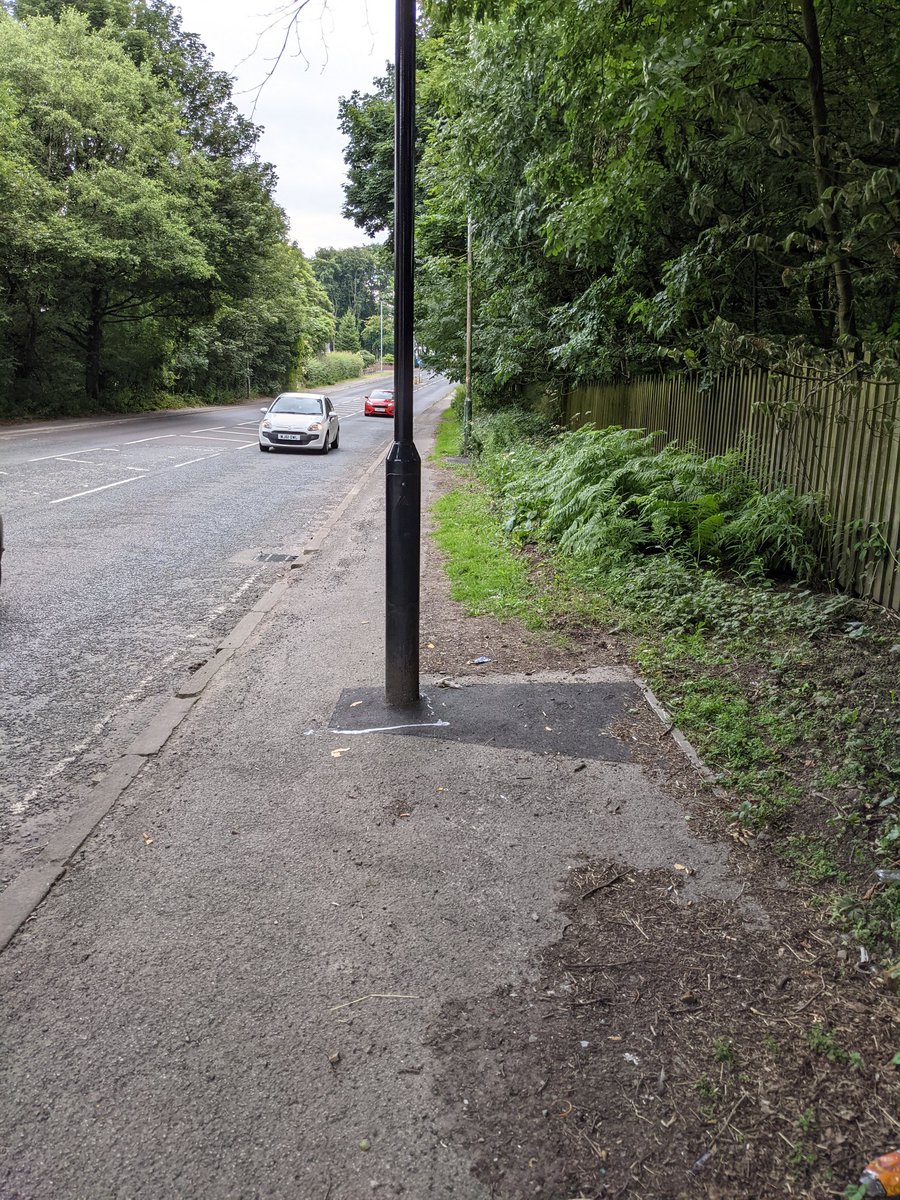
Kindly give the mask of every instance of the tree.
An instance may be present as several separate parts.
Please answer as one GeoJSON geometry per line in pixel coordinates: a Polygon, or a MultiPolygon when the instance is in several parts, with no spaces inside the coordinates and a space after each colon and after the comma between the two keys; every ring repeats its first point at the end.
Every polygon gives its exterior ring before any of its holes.
{"type": "Polygon", "coordinates": [[[182,388],[211,397],[243,390],[249,374],[259,387],[282,386],[302,361],[321,349],[335,335],[332,306],[300,251],[288,243],[286,217],[274,201],[275,173],[254,152],[259,131],[232,105],[230,78],[215,69],[200,39],[183,31],[177,10],[163,0],[77,0],[70,6],[51,0],[19,0],[16,17],[0,8],[0,204],[0,408],[8,412],[76,411],[162,388],[182,388]]]}
{"type": "Polygon", "coordinates": [[[360,340],[363,348],[377,357],[394,353],[393,331],[393,321],[391,313],[385,312],[382,320],[382,314],[373,315],[367,319],[360,333],[360,340]]]}
{"type": "Polygon", "coordinates": [[[201,163],[194,161],[180,139],[172,110],[149,76],[139,71],[112,39],[92,31],[85,16],[67,9],[57,24],[48,18],[34,18],[25,26],[4,17],[0,51],[0,81],[13,88],[20,122],[28,131],[26,150],[31,169],[44,175],[44,208],[35,215],[35,272],[18,263],[8,264],[8,286],[14,294],[30,293],[26,304],[35,322],[27,337],[35,341],[43,329],[73,345],[82,359],[85,393],[94,400],[100,393],[103,342],[108,326],[169,314],[203,311],[212,271],[195,228],[198,197],[206,186],[201,163]]]}
{"type": "Polygon", "coordinates": [[[347,310],[338,321],[335,339],[335,349],[341,351],[359,352],[361,348],[359,329],[352,311],[347,310]]]}
{"type": "MultiPolygon", "coordinates": [[[[483,400],[683,364],[759,361],[782,370],[801,359],[840,363],[846,350],[873,349],[883,368],[896,353],[898,209],[896,162],[889,131],[900,124],[890,49],[879,31],[890,21],[884,0],[863,10],[845,0],[834,0],[823,22],[815,0],[735,0],[724,7],[691,0],[586,7],[577,0],[457,0],[429,5],[420,62],[417,337],[427,346],[428,361],[461,377],[465,226],[470,213],[476,227],[475,377],[483,400]]],[[[378,80],[375,92],[350,98],[348,208],[360,225],[385,227],[384,187],[363,188],[367,170],[374,185],[384,174],[388,80],[378,80]]]]}
{"type": "Polygon", "coordinates": [[[394,67],[388,63],[386,75],[374,80],[374,91],[365,95],[357,91],[339,101],[339,126],[347,141],[344,158],[349,171],[342,214],[353,221],[371,237],[393,228],[394,117],[394,67]]]}
{"type": "Polygon", "coordinates": [[[352,312],[357,321],[364,320],[378,310],[379,298],[386,288],[389,271],[383,252],[380,247],[355,247],[344,249],[324,248],[317,250],[311,261],[313,271],[330,298],[336,313],[352,312]]]}

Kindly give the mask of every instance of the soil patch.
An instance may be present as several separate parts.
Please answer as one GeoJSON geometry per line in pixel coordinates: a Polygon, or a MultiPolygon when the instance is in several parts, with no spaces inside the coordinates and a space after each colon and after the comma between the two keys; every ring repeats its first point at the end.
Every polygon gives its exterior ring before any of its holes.
{"type": "Polygon", "coordinates": [[[563,910],[570,922],[561,940],[541,955],[532,978],[517,979],[488,998],[447,1003],[429,1041],[439,1061],[439,1089],[450,1135],[472,1155],[475,1173],[497,1197],[596,1198],[639,1196],[670,1200],[769,1200],[776,1196],[819,1198],[842,1193],[873,1151],[890,1145],[896,1104],[893,1008],[873,976],[836,960],[831,945],[812,928],[775,922],[769,931],[747,925],[739,906],[690,899],[689,868],[640,874],[600,860],[570,875],[563,910]]]}

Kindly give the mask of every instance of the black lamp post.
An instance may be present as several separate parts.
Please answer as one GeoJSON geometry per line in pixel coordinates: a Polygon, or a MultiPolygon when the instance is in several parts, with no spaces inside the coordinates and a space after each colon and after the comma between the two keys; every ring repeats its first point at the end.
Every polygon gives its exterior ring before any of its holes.
{"type": "Polygon", "coordinates": [[[410,705],[419,701],[419,619],[421,462],[413,440],[413,371],[414,233],[416,0],[396,0],[395,129],[395,174],[394,264],[395,278],[395,396],[394,441],[386,462],[386,642],[385,701],[390,705],[410,705]]]}

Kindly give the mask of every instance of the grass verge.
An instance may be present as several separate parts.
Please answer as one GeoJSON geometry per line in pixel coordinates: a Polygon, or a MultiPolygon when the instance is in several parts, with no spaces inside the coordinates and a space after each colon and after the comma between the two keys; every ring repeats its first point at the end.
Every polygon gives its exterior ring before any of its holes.
{"type": "MultiPolygon", "coordinates": [[[[762,831],[805,895],[851,938],[891,963],[900,942],[900,885],[883,874],[897,869],[900,848],[900,627],[892,616],[846,597],[773,577],[755,565],[742,576],[679,551],[648,553],[646,546],[603,546],[601,553],[565,553],[565,532],[549,539],[547,513],[556,521],[566,506],[546,496],[546,469],[564,439],[545,439],[549,452],[516,439],[514,419],[475,429],[481,455],[473,469],[458,468],[466,482],[436,505],[437,540],[445,554],[454,596],[471,612],[519,618],[533,628],[552,624],[555,630],[596,628],[625,637],[633,660],[720,779],[732,800],[728,816],[737,839],[751,843],[762,831]]],[[[679,536],[689,547],[693,536],[682,506],[675,514],[682,524],[673,534],[673,509],[658,505],[653,519],[661,537],[679,536]]],[[[647,509],[620,497],[608,509],[631,538],[647,509]]],[[[455,452],[459,424],[451,411],[440,428],[438,455],[455,452]]],[[[583,502],[583,485],[564,462],[572,488],[572,511],[583,502]]],[[[790,496],[781,497],[781,512],[793,521],[790,496]]],[[[709,505],[688,516],[708,522],[709,505]]],[[[589,529],[590,514],[581,513],[581,530],[589,529]]],[[[624,478],[637,474],[626,461],[624,478]]],[[[768,537],[766,522],[756,525],[768,537]]]]}
{"type": "Polygon", "coordinates": [[[452,598],[462,603],[468,615],[490,614],[500,618],[518,618],[531,628],[540,627],[542,607],[524,561],[506,542],[491,513],[490,499],[483,489],[460,488],[441,498],[434,507],[437,524],[435,539],[445,556],[452,598]]]}

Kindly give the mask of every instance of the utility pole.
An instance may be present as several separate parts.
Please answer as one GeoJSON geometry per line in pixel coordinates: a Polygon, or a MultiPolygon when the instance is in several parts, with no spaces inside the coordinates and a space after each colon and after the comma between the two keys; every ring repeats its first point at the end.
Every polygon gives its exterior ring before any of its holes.
{"type": "Polygon", "coordinates": [[[473,221],[470,213],[467,225],[467,278],[466,301],[466,337],[465,360],[465,393],[463,415],[463,444],[462,451],[464,456],[468,455],[470,442],[472,409],[471,386],[472,322],[473,229],[473,221]]]}
{"type": "Polygon", "coordinates": [[[394,277],[395,281],[395,395],[394,442],[386,462],[386,551],[385,700],[390,706],[412,705],[419,701],[419,631],[421,462],[413,440],[413,363],[414,237],[416,0],[396,0],[394,277]]]}
{"type": "Polygon", "coordinates": [[[383,343],[384,339],[383,304],[384,306],[383,296],[380,296],[380,344],[379,369],[382,373],[384,369],[384,362],[383,343]]]}

